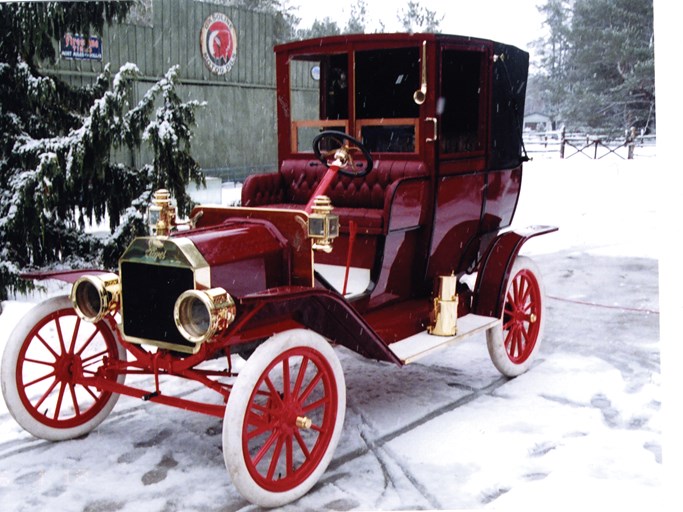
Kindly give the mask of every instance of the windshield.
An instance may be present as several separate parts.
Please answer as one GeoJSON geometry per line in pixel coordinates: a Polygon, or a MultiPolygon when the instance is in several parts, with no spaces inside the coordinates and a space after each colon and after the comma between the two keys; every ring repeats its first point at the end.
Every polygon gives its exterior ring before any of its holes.
{"type": "Polygon", "coordinates": [[[336,130],[345,132],[361,140],[370,152],[386,152],[413,153],[417,151],[416,142],[419,107],[413,100],[413,92],[419,88],[419,52],[417,47],[355,52],[355,66],[349,66],[350,53],[300,56],[290,62],[290,93],[292,128],[292,152],[312,152],[311,144],[314,137],[323,130],[336,130]]]}

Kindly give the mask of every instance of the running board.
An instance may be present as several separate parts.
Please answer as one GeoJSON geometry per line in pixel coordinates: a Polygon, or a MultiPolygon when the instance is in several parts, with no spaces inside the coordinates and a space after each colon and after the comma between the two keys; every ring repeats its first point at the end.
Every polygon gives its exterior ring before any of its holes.
{"type": "Polygon", "coordinates": [[[389,345],[389,349],[405,364],[411,363],[436,351],[437,350],[456,343],[465,339],[472,335],[479,333],[498,326],[502,320],[499,318],[469,314],[457,319],[458,334],[452,337],[432,335],[425,331],[393,343],[389,345]]]}

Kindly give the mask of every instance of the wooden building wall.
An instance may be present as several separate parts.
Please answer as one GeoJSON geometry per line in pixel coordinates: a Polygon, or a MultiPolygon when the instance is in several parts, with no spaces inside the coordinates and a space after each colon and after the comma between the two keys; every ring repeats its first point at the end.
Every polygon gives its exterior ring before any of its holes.
{"type": "MultiPolygon", "coordinates": [[[[93,61],[60,59],[51,71],[74,84],[84,85],[91,82],[103,69],[107,62],[111,63],[112,76],[124,63],[137,63],[142,75],[131,100],[136,102],[144,95],[151,83],[156,82],[174,65],[180,65],[179,74],[183,83],[180,93],[183,98],[208,102],[206,107],[199,109],[192,144],[194,156],[209,174],[221,174],[226,178],[274,168],[277,160],[276,147],[274,36],[274,19],[270,15],[249,11],[220,3],[198,0],[146,0],[141,10],[135,12],[125,21],[105,28],[102,35],[102,61],[93,61]],[[207,17],[218,12],[228,15],[237,33],[237,57],[232,69],[222,76],[212,73],[206,65],[200,51],[200,28],[207,17]]],[[[129,156],[139,164],[149,160],[149,153],[129,156]]]]}

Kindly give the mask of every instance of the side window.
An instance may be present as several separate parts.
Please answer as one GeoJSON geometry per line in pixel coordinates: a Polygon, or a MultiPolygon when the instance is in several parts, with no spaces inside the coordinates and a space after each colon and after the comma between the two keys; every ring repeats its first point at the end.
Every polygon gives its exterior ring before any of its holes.
{"type": "Polygon", "coordinates": [[[363,51],[356,52],[355,67],[355,107],[357,135],[371,152],[413,153],[417,151],[416,144],[416,132],[418,123],[419,107],[413,100],[413,92],[419,88],[419,52],[417,47],[363,51]]]}
{"type": "Polygon", "coordinates": [[[418,117],[419,108],[412,99],[413,92],[419,87],[419,54],[417,48],[401,48],[397,49],[366,51],[360,51],[356,53],[356,117],[362,119],[387,118],[413,118],[418,117]]]}
{"type": "Polygon", "coordinates": [[[441,115],[441,128],[440,149],[442,153],[448,154],[480,151],[484,149],[485,136],[482,107],[482,95],[484,91],[481,79],[482,65],[485,54],[481,52],[447,49],[442,52],[442,92],[437,105],[438,111],[441,115]]]}

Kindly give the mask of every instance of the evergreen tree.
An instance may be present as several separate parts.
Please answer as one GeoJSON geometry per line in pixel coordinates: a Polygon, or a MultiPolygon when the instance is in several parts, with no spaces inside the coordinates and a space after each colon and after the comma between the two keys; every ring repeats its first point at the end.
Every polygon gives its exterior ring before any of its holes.
{"type": "Polygon", "coordinates": [[[288,0],[237,0],[236,5],[251,10],[259,12],[264,12],[273,15],[275,22],[275,40],[279,43],[283,43],[297,38],[297,26],[301,20],[296,14],[297,8],[290,5],[288,0]]]}
{"type": "Polygon", "coordinates": [[[529,78],[528,96],[532,96],[532,100],[529,104],[528,109],[534,104],[543,106],[544,113],[548,115],[555,121],[560,118],[565,100],[568,94],[568,82],[567,78],[570,48],[570,26],[573,0],[549,0],[537,9],[545,16],[544,25],[548,32],[548,36],[533,43],[535,54],[536,64],[540,72],[529,78]]]}
{"type": "Polygon", "coordinates": [[[364,0],[356,0],[356,2],[351,5],[350,16],[345,29],[344,32],[350,34],[360,34],[366,32],[366,25],[365,20],[367,16],[367,2],[364,0]]]}
{"type": "Polygon", "coordinates": [[[568,74],[573,100],[567,105],[566,116],[577,123],[589,127],[611,128],[620,132],[636,124],[646,125],[651,123],[654,110],[654,50],[653,5],[651,0],[575,0],[571,26],[571,65],[568,74]]]}
{"type": "Polygon", "coordinates": [[[328,36],[336,35],[340,35],[342,31],[338,24],[333,20],[326,16],[323,20],[316,19],[313,23],[310,28],[300,29],[296,32],[299,39],[304,39],[328,36]]]}
{"type": "Polygon", "coordinates": [[[646,129],[653,125],[655,110],[653,5],[651,0],[549,0],[539,9],[546,17],[548,36],[537,42],[536,47],[540,72],[536,79],[539,93],[547,113],[574,129],[591,129],[621,134],[632,125],[646,129]]]}
{"type": "Polygon", "coordinates": [[[176,198],[180,213],[187,213],[191,205],[184,186],[190,178],[198,182],[203,178],[190,154],[190,127],[194,122],[196,102],[182,103],[176,92],[178,68],[172,68],[165,77],[152,87],[138,105],[132,108],[129,104],[131,85],[140,73],[135,65],[126,65],[112,78],[108,65],[92,86],[74,89],[55,76],[47,74],[41,64],[55,61],[55,42],[66,32],[101,33],[104,24],[126,15],[131,3],[107,2],[29,2],[0,4],[0,161],[0,298],[6,298],[8,289],[22,289],[27,285],[17,277],[25,269],[75,265],[86,259],[90,266],[113,263],[131,237],[145,230],[143,212],[153,190],[162,186],[170,189],[176,198]],[[111,160],[115,149],[136,149],[143,141],[152,147],[154,162],[139,169],[111,160]],[[101,223],[108,215],[111,234],[104,238],[85,233],[86,222],[101,223]]]}
{"type": "Polygon", "coordinates": [[[406,7],[397,12],[397,18],[404,31],[413,33],[420,32],[438,32],[444,16],[438,17],[437,12],[429,9],[422,5],[417,1],[412,0],[408,2],[406,7]]]}

